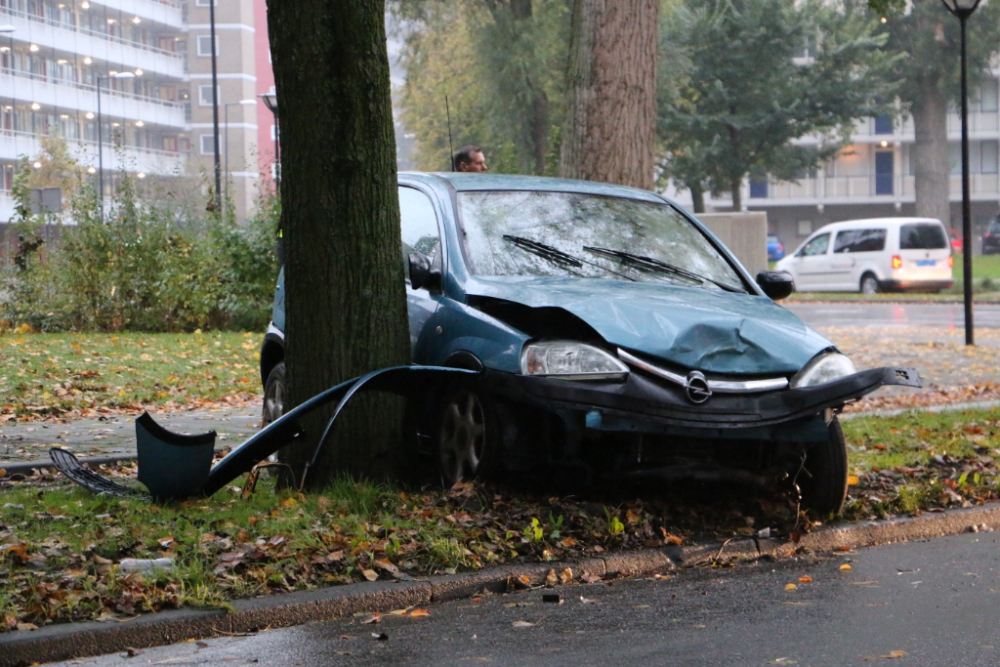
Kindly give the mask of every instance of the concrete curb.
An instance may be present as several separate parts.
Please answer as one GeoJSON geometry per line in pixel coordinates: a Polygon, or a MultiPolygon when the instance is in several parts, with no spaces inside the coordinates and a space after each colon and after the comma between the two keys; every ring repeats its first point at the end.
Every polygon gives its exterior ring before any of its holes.
{"type": "Polygon", "coordinates": [[[386,611],[471,597],[484,591],[499,593],[516,588],[542,584],[549,572],[571,568],[576,579],[584,574],[596,576],[638,575],[711,562],[718,559],[739,559],[790,555],[801,549],[823,552],[966,533],[981,523],[1000,528],[1000,505],[995,505],[850,525],[830,526],[802,536],[798,543],[748,538],[717,544],[611,553],[604,556],[569,562],[516,565],[463,574],[412,581],[362,583],[233,602],[233,611],[172,610],[115,623],[92,622],[47,626],[35,631],[0,633],[0,667],[22,667],[33,664],[113,653],[195,639],[297,625],[305,623],[347,617],[360,612],[386,611]]]}

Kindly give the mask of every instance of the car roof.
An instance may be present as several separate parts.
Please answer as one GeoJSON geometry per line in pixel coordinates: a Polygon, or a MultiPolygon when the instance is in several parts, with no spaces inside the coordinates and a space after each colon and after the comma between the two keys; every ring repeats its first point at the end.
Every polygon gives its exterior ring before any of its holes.
{"type": "Polygon", "coordinates": [[[399,177],[426,182],[446,182],[458,192],[485,191],[534,191],[571,192],[628,198],[659,203],[666,203],[667,199],[653,192],[636,188],[590,181],[533,176],[500,174],[455,172],[401,172],[399,177]]]}
{"type": "Polygon", "coordinates": [[[880,218],[872,218],[849,220],[831,223],[826,225],[815,231],[834,231],[847,228],[854,228],[868,226],[882,226],[886,227],[912,223],[929,223],[941,225],[941,221],[937,219],[913,217],[884,217],[880,218]]]}

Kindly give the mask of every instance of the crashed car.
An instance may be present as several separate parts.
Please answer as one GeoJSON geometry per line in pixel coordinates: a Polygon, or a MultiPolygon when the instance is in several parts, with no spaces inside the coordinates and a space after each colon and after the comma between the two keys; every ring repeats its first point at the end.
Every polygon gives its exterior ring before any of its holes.
{"type": "MultiPolygon", "coordinates": [[[[888,384],[919,385],[913,369],[883,368],[860,371],[832,343],[774,301],[792,292],[791,275],[765,271],[752,278],[720,241],[684,209],[653,192],[599,183],[507,175],[402,173],[398,176],[402,242],[413,363],[475,370],[424,399],[417,428],[446,485],[503,470],[512,473],[544,470],[549,478],[578,481],[693,478],[794,483],[804,504],[823,514],[840,510],[847,488],[846,446],[836,414],[845,404],[888,384]]],[[[284,412],[284,296],[282,276],[260,358],[265,394],[263,423],[272,422],[284,412]]]]}

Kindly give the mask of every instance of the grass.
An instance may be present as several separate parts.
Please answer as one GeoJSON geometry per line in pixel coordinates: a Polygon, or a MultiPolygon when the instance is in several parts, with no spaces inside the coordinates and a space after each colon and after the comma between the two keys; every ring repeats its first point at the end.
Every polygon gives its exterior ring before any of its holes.
{"type": "MultiPolygon", "coordinates": [[[[446,491],[435,488],[412,490],[341,479],[321,493],[305,494],[275,488],[273,479],[263,478],[251,495],[234,486],[205,499],[163,504],[95,495],[44,473],[29,479],[0,479],[0,631],[74,620],[120,618],[171,607],[225,607],[234,599],[376,579],[395,579],[472,570],[499,564],[524,561],[542,562],[594,555],[612,549],[650,547],[751,534],[762,526],[783,533],[814,526],[809,517],[797,514],[792,493],[721,492],[718,485],[669,490],[663,495],[610,503],[470,485],[446,491]],[[123,558],[173,558],[171,571],[126,575],[117,565],[123,558]]],[[[849,450],[850,488],[843,519],[861,520],[997,501],[1000,430],[1000,410],[995,408],[937,413],[910,412],[891,417],[866,416],[843,421],[849,450]]],[[[135,483],[135,468],[105,468],[103,474],[135,483]]]]}
{"type": "Polygon", "coordinates": [[[99,408],[133,409],[148,405],[166,409],[222,400],[245,401],[259,393],[258,359],[261,336],[256,333],[130,334],[39,334],[8,332],[0,333],[0,414],[0,420],[55,415],[71,417],[84,415],[99,408]]]}

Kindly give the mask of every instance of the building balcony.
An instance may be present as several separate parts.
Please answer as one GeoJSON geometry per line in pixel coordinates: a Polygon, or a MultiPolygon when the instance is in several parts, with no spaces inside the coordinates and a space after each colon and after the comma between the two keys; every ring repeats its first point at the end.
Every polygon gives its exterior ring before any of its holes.
{"type": "MultiPolygon", "coordinates": [[[[800,179],[797,183],[785,182],[768,182],[765,187],[758,183],[747,193],[757,195],[748,197],[743,201],[750,207],[775,206],[795,206],[825,204],[860,204],[910,202],[915,200],[914,175],[896,174],[806,178],[800,179]]],[[[974,173],[970,175],[970,193],[973,200],[996,201],[1000,195],[1000,174],[974,173]]],[[[952,175],[950,179],[950,200],[955,202],[962,201],[961,175],[952,175]]]]}
{"type": "MultiPolygon", "coordinates": [[[[97,113],[97,91],[95,86],[66,80],[20,72],[12,74],[6,71],[0,74],[0,88],[3,92],[2,103],[39,103],[43,108],[70,109],[97,113]]],[[[108,81],[103,81],[101,89],[101,113],[107,118],[122,118],[179,129],[184,129],[186,105],[127,93],[107,87],[108,81]]]]}
{"type": "Polygon", "coordinates": [[[3,8],[0,12],[0,20],[7,21],[17,29],[14,33],[18,42],[29,40],[40,47],[78,54],[109,63],[119,63],[126,69],[140,69],[151,74],[180,79],[185,76],[185,60],[183,55],[168,50],[68,24],[52,19],[37,17],[18,10],[3,8]]]}
{"type": "Polygon", "coordinates": [[[181,0],[91,0],[91,5],[99,5],[133,16],[138,16],[143,20],[181,29],[183,25],[183,12],[181,0]]]}
{"type": "MultiPolygon", "coordinates": [[[[105,137],[103,149],[103,165],[106,173],[120,171],[123,162],[128,172],[165,175],[175,175],[183,172],[187,161],[187,153],[160,150],[134,146],[124,146],[119,151],[109,137],[105,137]]],[[[42,149],[40,136],[31,133],[0,130],[0,161],[11,162],[21,155],[33,157],[41,153],[42,149]]],[[[97,167],[99,163],[98,146],[96,141],[74,139],[67,142],[70,151],[80,164],[86,167],[97,167]]]]}

